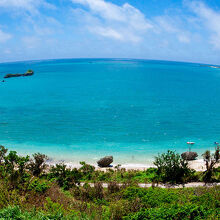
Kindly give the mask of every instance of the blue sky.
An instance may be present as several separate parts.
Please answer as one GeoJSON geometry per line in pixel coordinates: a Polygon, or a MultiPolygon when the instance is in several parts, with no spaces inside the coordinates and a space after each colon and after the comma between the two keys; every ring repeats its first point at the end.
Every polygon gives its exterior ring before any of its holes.
{"type": "Polygon", "coordinates": [[[0,62],[41,59],[72,58],[134,58],[183,61],[216,64],[220,64],[220,0],[206,0],[202,1],[188,0],[0,0],[0,62]]]}

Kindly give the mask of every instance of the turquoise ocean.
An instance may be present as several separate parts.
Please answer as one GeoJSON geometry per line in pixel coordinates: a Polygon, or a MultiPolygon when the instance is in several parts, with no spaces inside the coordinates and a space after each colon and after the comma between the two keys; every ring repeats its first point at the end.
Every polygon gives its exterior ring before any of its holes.
{"type": "Polygon", "coordinates": [[[115,163],[145,164],[152,160],[154,156],[169,149],[175,150],[179,153],[188,150],[187,141],[196,142],[192,149],[201,155],[206,149],[214,150],[214,141],[220,142],[220,69],[212,68],[198,64],[162,61],[107,59],[64,59],[60,60],[31,61],[8,63],[0,63],[0,144],[5,146],[11,150],[15,150],[20,154],[31,154],[35,152],[45,153],[53,159],[69,161],[76,163],[83,161],[94,163],[100,157],[113,154],[115,163]],[[35,75],[28,77],[11,78],[1,82],[6,73],[22,73],[29,69],[34,69],[35,75]]]}

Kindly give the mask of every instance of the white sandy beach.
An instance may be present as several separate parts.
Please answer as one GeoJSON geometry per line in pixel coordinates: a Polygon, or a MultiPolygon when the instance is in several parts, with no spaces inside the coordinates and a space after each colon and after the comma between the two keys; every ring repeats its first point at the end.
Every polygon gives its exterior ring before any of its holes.
{"type": "MultiPolygon", "coordinates": [[[[156,167],[152,164],[154,163],[142,164],[138,164],[124,163],[126,164],[121,164],[120,168],[124,168],[127,170],[145,170],[151,167],[156,167]]],[[[199,160],[189,161],[189,167],[197,171],[205,171],[206,167],[205,168],[205,163],[203,159],[197,159],[199,160]]],[[[64,162],[65,166],[66,164],[68,168],[79,168],[82,166],[78,163],[64,162]]],[[[113,163],[112,166],[113,167],[105,168],[101,168],[96,164],[90,164],[96,167],[95,168],[98,170],[114,169],[114,167],[118,165],[113,163]]],[[[54,162],[52,161],[47,163],[49,164],[47,165],[52,166],[54,165],[58,162],[54,162]]],[[[216,167],[220,166],[220,163],[216,165],[216,167]]]]}

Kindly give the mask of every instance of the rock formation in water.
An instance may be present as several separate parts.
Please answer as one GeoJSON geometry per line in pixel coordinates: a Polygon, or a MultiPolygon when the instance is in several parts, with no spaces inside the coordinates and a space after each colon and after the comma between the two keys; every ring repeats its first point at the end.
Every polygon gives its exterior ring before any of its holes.
{"type": "Polygon", "coordinates": [[[101,167],[109,167],[110,165],[113,161],[113,156],[107,156],[105,157],[104,157],[97,161],[98,166],[101,167]]]}
{"type": "Polygon", "coordinates": [[[14,74],[7,74],[3,77],[6,78],[18,77],[23,76],[30,76],[34,74],[34,71],[32,70],[28,70],[27,72],[22,74],[18,73],[14,74]]]}
{"type": "Polygon", "coordinates": [[[190,161],[191,160],[195,160],[196,158],[197,156],[198,158],[198,154],[195,152],[185,152],[181,154],[181,157],[186,160],[190,161]]]}
{"type": "Polygon", "coordinates": [[[210,65],[202,64],[199,66],[204,67],[217,68],[217,69],[220,68],[220,66],[216,66],[210,65]]]}

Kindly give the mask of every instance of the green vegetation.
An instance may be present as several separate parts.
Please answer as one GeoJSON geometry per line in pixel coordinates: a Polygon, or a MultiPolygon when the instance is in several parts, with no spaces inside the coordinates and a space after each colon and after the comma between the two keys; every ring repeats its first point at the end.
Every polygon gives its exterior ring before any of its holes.
{"type": "Polygon", "coordinates": [[[204,160],[206,165],[206,172],[205,170],[203,179],[206,183],[209,182],[213,182],[216,180],[213,178],[213,174],[217,172],[218,171],[216,167],[215,169],[215,165],[220,161],[220,150],[219,146],[218,146],[214,154],[212,156],[210,152],[211,151],[206,151],[203,155],[204,160]]]}
{"type": "Polygon", "coordinates": [[[31,76],[35,73],[34,72],[33,70],[29,70],[25,73],[24,73],[20,74],[22,73],[10,74],[10,73],[5,75],[4,78],[20,77],[23,76],[31,76]]]}
{"type": "Polygon", "coordinates": [[[76,168],[72,169],[70,169],[66,168],[66,165],[62,164],[56,164],[56,166],[51,168],[50,171],[50,173],[48,175],[48,179],[52,180],[56,180],[56,183],[65,190],[67,190],[75,186],[80,183],[81,173],[76,168]]]}
{"type": "Polygon", "coordinates": [[[148,219],[218,219],[220,216],[220,186],[174,189],[168,188],[164,189],[155,187],[155,183],[167,183],[171,184],[184,183],[191,181],[201,181],[205,178],[206,182],[220,182],[220,170],[213,166],[218,162],[217,153],[209,158],[205,157],[209,166],[207,170],[203,173],[199,173],[189,169],[186,161],[182,159],[175,152],[169,151],[165,154],[159,155],[155,158],[155,162],[156,168],[150,168],[145,171],[141,171],[133,170],[127,171],[119,166],[114,169],[108,169],[104,171],[97,170],[91,165],[81,162],[81,168],[77,169],[72,169],[68,168],[63,164],[57,164],[52,167],[46,166],[47,156],[39,153],[33,155],[32,159],[28,156],[20,156],[14,151],[9,152],[2,146],[0,146],[0,219],[62,219],[95,219],[99,220],[116,219],[133,219],[137,220],[148,219]],[[140,188],[137,183],[152,183],[152,187],[148,188],[140,188]],[[207,180],[207,175],[208,169],[211,170],[211,178],[207,180]],[[102,183],[108,183],[105,189],[102,183]],[[94,182],[94,186],[89,185],[94,182]]]}
{"type": "Polygon", "coordinates": [[[161,181],[164,183],[168,182],[171,183],[184,183],[188,181],[189,181],[189,179],[194,172],[188,168],[188,162],[184,159],[182,159],[180,155],[175,153],[176,152],[170,151],[168,149],[168,152],[158,156],[155,159],[154,165],[157,167],[158,181],[160,180],[161,181]]]}
{"type": "Polygon", "coordinates": [[[30,69],[26,71],[28,72],[26,73],[30,73],[34,71],[30,69]]]}

